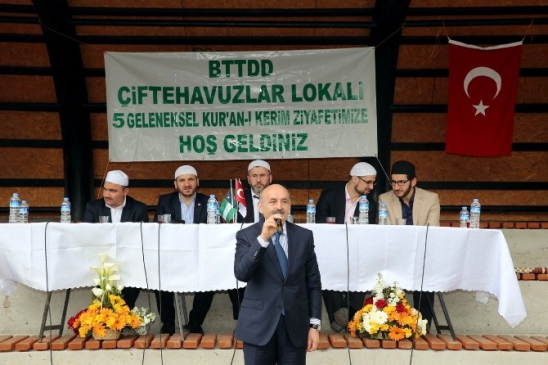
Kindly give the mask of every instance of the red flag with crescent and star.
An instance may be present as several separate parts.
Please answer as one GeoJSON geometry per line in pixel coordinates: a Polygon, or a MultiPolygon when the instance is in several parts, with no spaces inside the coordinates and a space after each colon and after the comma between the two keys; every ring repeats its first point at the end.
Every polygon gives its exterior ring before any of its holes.
{"type": "Polygon", "coordinates": [[[515,107],[522,51],[522,42],[484,48],[449,40],[449,80],[446,142],[445,151],[449,153],[468,156],[490,157],[507,156],[511,154],[513,137],[513,131],[515,107]]]}
{"type": "Polygon", "coordinates": [[[235,199],[238,204],[238,209],[241,215],[245,218],[247,214],[247,210],[245,198],[243,189],[242,184],[240,179],[235,179],[235,185],[236,197],[235,199]]]}

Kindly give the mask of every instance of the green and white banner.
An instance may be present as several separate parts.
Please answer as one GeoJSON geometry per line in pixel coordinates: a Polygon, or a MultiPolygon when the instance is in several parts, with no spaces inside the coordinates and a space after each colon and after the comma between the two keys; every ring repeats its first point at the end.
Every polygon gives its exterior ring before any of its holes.
{"type": "Polygon", "coordinates": [[[105,59],[109,147],[110,161],[220,160],[347,157],[373,156],[377,154],[377,127],[374,48],[354,48],[349,49],[252,52],[192,53],[134,53],[106,52],[105,59]]]}

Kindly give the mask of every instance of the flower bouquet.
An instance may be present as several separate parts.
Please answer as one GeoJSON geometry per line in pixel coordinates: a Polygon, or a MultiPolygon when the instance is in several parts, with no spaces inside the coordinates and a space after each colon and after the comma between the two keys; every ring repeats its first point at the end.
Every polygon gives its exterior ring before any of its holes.
{"type": "Polygon", "coordinates": [[[369,335],[371,338],[382,339],[389,339],[397,341],[407,338],[417,338],[426,333],[426,328],[427,320],[423,319],[421,313],[410,306],[405,298],[405,293],[394,283],[387,287],[384,286],[382,274],[378,273],[376,279],[375,288],[373,292],[374,296],[367,299],[364,307],[356,312],[353,319],[348,324],[349,333],[354,337],[362,333],[369,335]]]}
{"type": "MultiPolygon", "coordinates": [[[[101,255],[101,267],[91,268],[96,271],[98,275],[98,279],[94,279],[96,286],[92,289],[93,299],[91,304],[85,309],[78,312],[75,316],[70,318],[67,323],[69,328],[81,337],[86,337],[92,335],[97,339],[117,339],[123,329],[128,328],[137,329],[145,324],[145,316],[141,314],[143,311],[130,310],[121,296],[122,285],[116,285],[120,278],[118,274],[119,267],[115,264],[107,262],[107,255],[101,255]]],[[[149,313],[147,318],[155,318],[154,313],[149,313]]]]}
{"type": "Polygon", "coordinates": [[[142,322],[136,329],[128,328],[124,329],[123,334],[132,334],[136,333],[140,335],[146,335],[150,326],[156,319],[156,314],[151,312],[147,308],[141,307],[133,307],[132,312],[142,318],[142,322]]]}

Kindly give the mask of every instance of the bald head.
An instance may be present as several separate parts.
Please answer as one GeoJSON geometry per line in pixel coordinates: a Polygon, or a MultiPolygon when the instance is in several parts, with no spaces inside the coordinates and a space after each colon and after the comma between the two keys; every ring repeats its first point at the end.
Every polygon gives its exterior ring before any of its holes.
{"type": "Polygon", "coordinates": [[[290,211],[291,207],[291,203],[290,194],[288,190],[281,185],[277,184],[272,184],[267,187],[262,191],[260,195],[259,210],[265,218],[265,220],[274,214],[283,214],[283,221],[285,222],[290,211]]]}

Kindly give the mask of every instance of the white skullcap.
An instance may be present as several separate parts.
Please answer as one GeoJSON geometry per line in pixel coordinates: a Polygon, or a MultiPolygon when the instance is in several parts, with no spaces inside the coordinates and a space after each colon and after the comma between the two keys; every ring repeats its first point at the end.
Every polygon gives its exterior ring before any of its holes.
{"type": "Polygon", "coordinates": [[[350,172],[350,176],[362,176],[377,175],[376,169],[371,165],[365,162],[359,162],[353,166],[350,172]]]}
{"type": "Polygon", "coordinates": [[[126,187],[129,185],[129,179],[127,174],[120,170],[112,170],[114,171],[109,171],[106,176],[105,181],[106,182],[117,184],[126,187]]]}
{"type": "Polygon", "coordinates": [[[269,163],[263,160],[255,160],[251,162],[248,167],[248,171],[255,167],[262,167],[266,169],[270,172],[271,171],[269,163]]]}
{"type": "Polygon", "coordinates": [[[176,180],[178,176],[185,174],[192,174],[196,176],[198,176],[198,174],[195,168],[189,165],[182,165],[175,171],[175,175],[174,176],[175,180],[176,180]]]}

